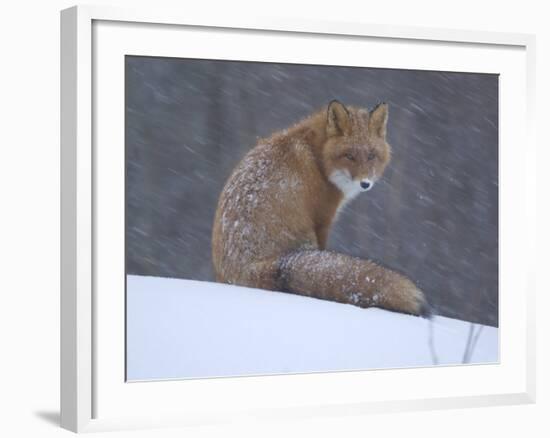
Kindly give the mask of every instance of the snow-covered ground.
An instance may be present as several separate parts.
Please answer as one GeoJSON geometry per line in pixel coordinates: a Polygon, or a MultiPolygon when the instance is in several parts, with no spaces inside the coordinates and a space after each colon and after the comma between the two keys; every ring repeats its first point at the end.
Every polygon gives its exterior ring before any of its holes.
{"type": "Polygon", "coordinates": [[[431,323],[425,319],[391,312],[375,308],[367,309],[288,294],[199,281],[137,276],[127,276],[127,380],[138,380],[250,375],[429,366],[440,364],[462,364],[468,344],[477,339],[468,363],[498,363],[498,329],[443,317],[434,317],[431,323]]]}

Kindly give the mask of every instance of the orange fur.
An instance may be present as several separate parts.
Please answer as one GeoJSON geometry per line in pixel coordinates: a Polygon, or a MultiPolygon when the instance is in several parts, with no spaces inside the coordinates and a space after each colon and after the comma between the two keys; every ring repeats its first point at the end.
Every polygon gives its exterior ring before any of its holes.
{"type": "Polygon", "coordinates": [[[213,260],[217,281],[273,290],[278,290],[366,307],[375,306],[413,314],[425,314],[428,308],[422,292],[406,277],[369,261],[325,250],[330,229],[340,207],[362,190],[368,190],[381,176],[391,157],[391,149],[386,140],[388,109],[386,104],[381,104],[371,111],[346,106],[334,100],[324,109],[313,114],[287,130],[275,133],[269,138],[260,140],[235,168],[221,193],[214,222],[212,242],[213,260]]]}

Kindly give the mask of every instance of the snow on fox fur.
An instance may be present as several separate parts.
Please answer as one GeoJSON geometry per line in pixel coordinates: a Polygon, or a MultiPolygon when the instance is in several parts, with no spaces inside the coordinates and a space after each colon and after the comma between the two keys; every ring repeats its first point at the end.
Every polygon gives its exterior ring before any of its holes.
{"type": "Polygon", "coordinates": [[[328,234],[340,208],[359,193],[369,191],[381,177],[391,157],[391,148],[386,139],[388,105],[380,104],[372,110],[345,106],[337,101],[333,101],[326,107],[288,129],[261,140],[242,160],[231,174],[220,196],[214,222],[212,241],[213,261],[217,281],[225,283],[286,292],[365,307],[374,306],[417,315],[427,315],[429,307],[423,294],[412,281],[400,274],[370,261],[326,250],[328,234]]]}

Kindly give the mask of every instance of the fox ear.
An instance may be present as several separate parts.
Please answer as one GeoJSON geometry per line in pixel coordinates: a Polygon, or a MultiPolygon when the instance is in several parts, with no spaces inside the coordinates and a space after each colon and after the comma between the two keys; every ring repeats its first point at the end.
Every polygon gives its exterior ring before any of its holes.
{"type": "Polygon", "coordinates": [[[368,126],[368,130],[378,136],[384,138],[386,135],[386,129],[388,117],[388,105],[385,103],[379,103],[370,113],[368,126]]]}
{"type": "Polygon", "coordinates": [[[327,134],[329,137],[341,135],[349,134],[350,130],[350,118],[349,113],[345,106],[337,100],[334,100],[329,103],[327,111],[327,134]]]}

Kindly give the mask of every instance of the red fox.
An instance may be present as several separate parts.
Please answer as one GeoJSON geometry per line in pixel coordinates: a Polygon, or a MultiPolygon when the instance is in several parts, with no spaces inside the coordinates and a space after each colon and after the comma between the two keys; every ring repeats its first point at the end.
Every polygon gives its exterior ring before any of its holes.
{"type": "Polygon", "coordinates": [[[261,140],[246,155],[231,174],[220,196],[214,221],[212,241],[213,263],[217,282],[291,293],[354,305],[364,308],[374,306],[409,314],[429,316],[429,308],[423,293],[406,277],[371,261],[325,250],[331,225],[342,207],[359,193],[369,191],[382,175],[390,160],[391,149],[386,140],[388,105],[383,103],[370,110],[345,106],[335,99],[326,108],[311,115],[288,129],[261,140]]]}

